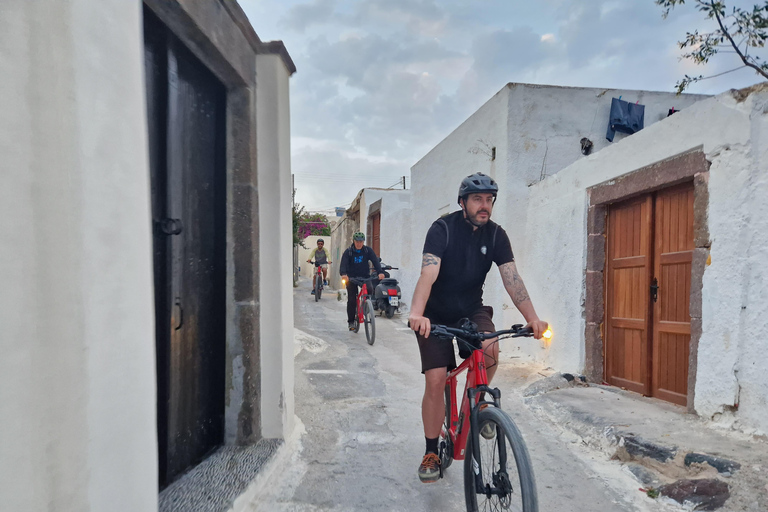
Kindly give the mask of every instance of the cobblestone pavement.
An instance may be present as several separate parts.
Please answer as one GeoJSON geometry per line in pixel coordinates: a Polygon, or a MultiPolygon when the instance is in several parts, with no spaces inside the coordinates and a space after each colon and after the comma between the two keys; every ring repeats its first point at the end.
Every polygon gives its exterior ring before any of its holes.
{"type": "MultiPolygon", "coordinates": [[[[356,334],[346,330],[344,302],[336,301],[336,294],[327,289],[317,304],[311,295],[308,281],[302,281],[294,294],[296,334],[295,399],[297,416],[304,430],[293,453],[271,472],[263,489],[251,502],[248,509],[255,512],[296,511],[465,511],[461,461],[454,464],[440,482],[427,485],[420,483],[416,473],[424,448],[420,409],[423,381],[415,338],[405,325],[404,318],[376,317],[377,336],[374,346],[367,345],[364,331],[356,334]]],[[[538,367],[522,365],[508,354],[502,356],[494,385],[502,389],[504,409],[514,418],[525,438],[534,463],[542,512],[570,512],[579,510],[597,512],[667,510],[666,505],[650,499],[638,490],[637,481],[618,466],[582,444],[573,436],[534,415],[523,403],[522,390],[533,380],[541,378],[538,367]]]]}

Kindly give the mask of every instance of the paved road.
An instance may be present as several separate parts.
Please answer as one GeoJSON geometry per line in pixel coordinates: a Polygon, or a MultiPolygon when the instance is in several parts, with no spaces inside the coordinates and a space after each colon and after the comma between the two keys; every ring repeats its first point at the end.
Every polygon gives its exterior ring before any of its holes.
{"type": "MultiPolygon", "coordinates": [[[[296,413],[305,430],[293,458],[274,471],[264,491],[252,501],[251,511],[464,511],[461,461],[447,471],[447,477],[434,484],[420,484],[416,473],[424,448],[420,411],[423,382],[415,339],[404,324],[404,319],[377,317],[377,339],[373,346],[367,345],[364,332],[356,334],[346,330],[344,303],[336,300],[336,294],[326,293],[317,304],[309,293],[309,281],[303,281],[293,294],[297,345],[295,387],[296,413]]],[[[536,417],[523,404],[520,391],[537,373],[537,367],[520,365],[510,355],[503,358],[494,384],[503,390],[503,406],[514,418],[526,439],[535,467],[542,512],[598,512],[659,510],[663,506],[644,497],[631,477],[554,426],[536,417]]]]}

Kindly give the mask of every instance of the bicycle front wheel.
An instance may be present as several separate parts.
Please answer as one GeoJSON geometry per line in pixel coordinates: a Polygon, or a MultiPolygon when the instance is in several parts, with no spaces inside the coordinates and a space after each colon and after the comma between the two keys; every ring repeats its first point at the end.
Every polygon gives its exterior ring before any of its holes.
{"type": "Polygon", "coordinates": [[[318,275],[317,275],[315,279],[315,301],[317,302],[321,298],[322,290],[322,277],[318,275]]]}
{"type": "Polygon", "coordinates": [[[374,312],[372,303],[370,299],[366,299],[364,305],[364,315],[365,331],[367,340],[369,345],[373,345],[375,340],[375,323],[374,312]]]}
{"type": "Polygon", "coordinates": [[[518,428],[506,413],[496,407],[488,407],[478,412],[480,432],[471,432],[468,439],[464,470],[464,479],[466,504],[468,512],[508,510],[518,512],[538,512],[538,501],[534,474],[526,445],[518,428]],[[480,460],[478,464],[473,458],[472,443],[479,443],[480,460]],[[476,471],[481,475],[483,484],[481,489],[476,488],[475,477],[476,471]],[[487,424],[492,429],[493,433],[489,440],[479,433],[491,434],[483,431],[487,424]]]}

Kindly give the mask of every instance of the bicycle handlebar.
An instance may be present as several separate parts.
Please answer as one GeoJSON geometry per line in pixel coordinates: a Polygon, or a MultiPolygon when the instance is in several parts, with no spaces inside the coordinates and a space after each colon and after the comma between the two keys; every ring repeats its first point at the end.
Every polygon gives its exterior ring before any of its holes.
{"type": "Polygon", "coordinates": [[[515,324],[509,329],[488,333],[478,332],[475,330],[463,328],[455,328],[437,324],[432,324],[430,334],[438,337],[451,339],[454,337],[470,341],[481,341],[498,337],[503,336],[514,338],[521,337],[533,337],[534,333],[530,327],[526,328],[521,324],[515,324]]]}
{"type": "Polygon", "coordinates": [[[364,281],[366,282],[370,282],[378,279],[378,277],[360,278],[362,277],[349,277],[349,281],[353,283],[358,285],[362,285],[364,281]]]}

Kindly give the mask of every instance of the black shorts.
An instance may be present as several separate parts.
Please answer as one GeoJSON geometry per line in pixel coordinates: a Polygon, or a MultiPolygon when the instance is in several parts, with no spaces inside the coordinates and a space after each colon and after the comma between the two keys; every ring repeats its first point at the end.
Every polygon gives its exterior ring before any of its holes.
{"type": "MultiPolygon", "coordinates": [[[[436,368],[446,367],[449,371],[457,367],[454,347],[453,343],[447,340],[433,336],[425,338],[416,332],[417,341],[418,341],[422,364],[422,373],[428,370],[436,368]]],[[[491,306],[483,306],[468,317],[473,322],[477,324],[479,332],[493,332],[496,330],[492,320],[493,310],[491,306]]],[[[449,324],[450,327],[459,327],[458,322],[453,324],[449,324]]]]}

